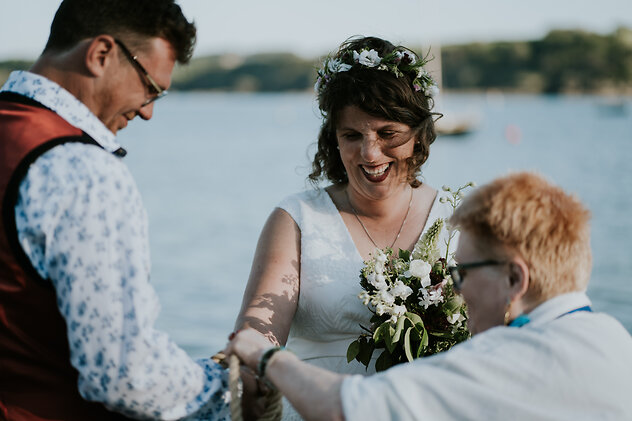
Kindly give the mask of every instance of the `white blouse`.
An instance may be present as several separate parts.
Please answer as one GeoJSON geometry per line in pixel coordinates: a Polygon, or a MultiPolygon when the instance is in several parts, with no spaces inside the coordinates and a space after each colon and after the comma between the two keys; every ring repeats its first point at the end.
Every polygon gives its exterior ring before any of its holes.
{"type": "Polygon", "coordinates": [[[588,296],[578,292],[556,297],[542,304],[529,314],[531,321],[522,327],[494,327],[443,353],[398,366],[370,377],[352,376],[343,381],[341,395],[346,421],[387,420],[492,420],[557,421],[632,420],[632,338],[620,323],[606,314],[582,311],[566,314],[573,310],[590,304],[588,296]]]}

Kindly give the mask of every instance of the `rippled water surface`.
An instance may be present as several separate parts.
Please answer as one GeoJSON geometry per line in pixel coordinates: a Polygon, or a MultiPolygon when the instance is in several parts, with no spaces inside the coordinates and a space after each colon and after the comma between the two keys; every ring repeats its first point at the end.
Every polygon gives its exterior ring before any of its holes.
{"type": "MultiPolygon", "coordinates": [[[[154,118],[149,122],[135,122],[119,136],[129,153],[125,159],[135,176],[149,214],[152,257],[152,281],[158,292],[163,308],[158,325],[194,356],[208,356],[223,347],[237,315],[259,233],[268,214],[285,195],[310,187],[305,182],[320,120],[311,94],[259,94],[175,93],[155,105],[154,118]]],[[[525,169],[536,170],[581,198],[592,211],[592,241],[594,264],[589,294],[596,310],[611,313],[632,332],[632,258],[632,100],[628,100],[627,114],[603,107],[604,100],[596,97],[570,97],[475,95],[448,95],[444,101],[444,114],[475,122],[476,130],[465,136],[439,138],[432,147],[423,175],[426,182],[438,188],[445,184],[457,186],[471,180],[480,184],[511,170],[525,169]]]]}

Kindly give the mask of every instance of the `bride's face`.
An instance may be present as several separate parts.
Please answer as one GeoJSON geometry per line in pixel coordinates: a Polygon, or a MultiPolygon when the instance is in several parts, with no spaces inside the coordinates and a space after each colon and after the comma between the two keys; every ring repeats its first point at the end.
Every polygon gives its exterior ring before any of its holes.
{"type": "Polygon", "coordinates": [[[400,190],[406,183],[408,172],[407,159],[412,156],[414,147],[414,137],[412,129],[406,124],[387,120],[369,115],[356,106],[347,106],[340,111],[336,133],[341,158],[349,179],[349,186],[356,193],[373,200],[381,200],[400,190]]]}

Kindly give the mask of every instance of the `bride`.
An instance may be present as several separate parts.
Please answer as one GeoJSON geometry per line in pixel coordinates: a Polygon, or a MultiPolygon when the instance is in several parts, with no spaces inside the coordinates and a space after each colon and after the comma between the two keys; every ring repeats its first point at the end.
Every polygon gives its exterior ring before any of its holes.
{"type": "MultiPolygon", "coordinates": [[[[286,197],[271,213],[260,236],[236,329],[251,327],[266,335],[272,342],[286,346],[300,358],[313,364],[339,373],[368,374],[375,372],[374,359],[367,369],[356,361],[347,364],[346,349],[362,332],[360,325],[368,326],[371,313],[358,298],[360,269],[376,248],[412,249],[422,234],[437,218],[449,216],[448,205],[440,204],[438,191],[419,180],[421,167],[428,157],[430,146],[436,136],[431,108],[434,83],[422,67],[425,62],[409,50],[378,38],[366,37],[344,42],[335,55],[325,60],[316,85],[319,105],[323,118],[310,180],[315,183],[322,179],[331,182],[330,187],[314,189],[286,197]]],[[[290,406],[286,405],[284,419],[300,419],[290,406]]]]}

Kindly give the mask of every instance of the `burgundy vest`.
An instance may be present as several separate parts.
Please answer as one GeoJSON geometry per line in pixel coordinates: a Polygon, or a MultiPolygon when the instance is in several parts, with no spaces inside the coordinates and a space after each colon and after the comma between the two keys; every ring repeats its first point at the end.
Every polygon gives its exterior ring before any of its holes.
{"type": "Polygon", "coordinates": [[[106,409],[102,404],[85,401],[79,394],[77,385],[78,373],[71,365],[65,322],[56,305],[56,294],[51,282],[40,277],[34,269],[18,242],[14,212],[19,186],[30,164],[45,151],[61,143],[72,142],[96,143],[79,129],[69,124],[55,113],[35,102],[18,94],[0,93],[0,346],[0,419],[15,421],[73,420],[81,421],[127,419],[106,409]]]}

